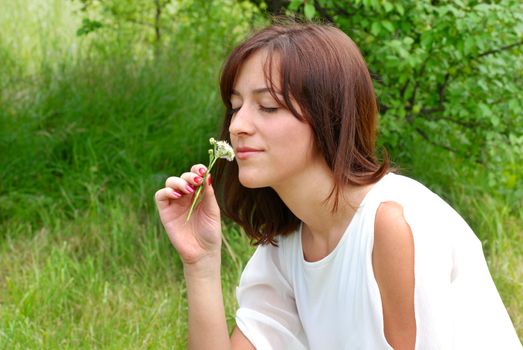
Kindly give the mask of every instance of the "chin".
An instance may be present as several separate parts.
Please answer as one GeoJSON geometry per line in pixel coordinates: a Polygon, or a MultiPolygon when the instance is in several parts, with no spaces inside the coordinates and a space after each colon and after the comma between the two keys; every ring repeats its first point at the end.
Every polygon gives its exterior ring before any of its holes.
{"type": "Polygon", "coordinates": [[[250,189],[254,189],[263,187],[267,187],[265,186],[261,186],[254,181],[243,181],[240,179],[239,181],[242,186],[250,189]]]}
{"type": "Polygon", "coordinates": [[[258,188],[267,187],[267,185],[260,182],[259,177],[255,176],[242,176],[242,175],[240,171],[239,177],[239,181],[241,185],[247,188],[254,189],[258,188]]]}

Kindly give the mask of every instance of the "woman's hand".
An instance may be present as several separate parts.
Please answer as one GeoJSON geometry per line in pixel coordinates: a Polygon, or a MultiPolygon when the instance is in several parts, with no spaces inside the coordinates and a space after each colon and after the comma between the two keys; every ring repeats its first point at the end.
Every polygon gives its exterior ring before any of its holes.
{"type": "Polygon", "coordinates": [[[170,177],[166,180],[165,187],[156,192],[155,199],[162,223],[168,235],[171,242],[178,252],[185,265],[195,264],[207,257],[219,257],[221,245],[221,229],[220,212],[210,180],[210,175],[200,195],[204,198],[194,210],[190,219],[186,224],[186,219],[197,187],[201,185],[207,168],[203,165],[199,164],[193,166],[190,172],[183,173],[180,177],[170,177]]]}

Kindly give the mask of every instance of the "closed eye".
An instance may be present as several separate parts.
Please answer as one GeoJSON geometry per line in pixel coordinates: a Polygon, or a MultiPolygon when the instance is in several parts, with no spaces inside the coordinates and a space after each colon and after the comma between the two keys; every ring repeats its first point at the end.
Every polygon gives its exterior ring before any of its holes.
{"type": "Polygon", "coordinates": [[[276,107],[266,107],[260,106],[260,110],[267,113],[274,113],[279,109],[276,107]]]}
{"type": "MultiPolygon", "coordinates": [[[[260,106],[260,108],[259,108],[262,112],[269,113],[275,113],[278,109],[278,107],[268,107],[260,106]]],[[[227,110],[228,114],[232,115],[238,112],[241,108],[242,107],[237,107],[239,108],[230,108],[227,110]]]]}

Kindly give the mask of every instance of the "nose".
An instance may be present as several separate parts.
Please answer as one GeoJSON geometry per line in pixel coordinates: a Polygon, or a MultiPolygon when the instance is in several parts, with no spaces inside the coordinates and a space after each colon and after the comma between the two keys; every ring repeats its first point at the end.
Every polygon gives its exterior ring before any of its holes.
{"type": "Polygon", "coordinates": [[[248,106],[244,102],[244,104],[233,116],[230,123],[229,128],[229,134],[236,136],[244,134],[253,134],[254,127],[251,118],[252,113],[249,110],[248,106]]]}

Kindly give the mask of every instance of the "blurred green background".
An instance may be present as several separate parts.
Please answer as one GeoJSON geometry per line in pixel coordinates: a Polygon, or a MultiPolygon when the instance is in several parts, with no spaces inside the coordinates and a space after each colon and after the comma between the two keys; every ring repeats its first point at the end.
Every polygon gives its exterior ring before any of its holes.
{"type": "MultiPolygon", "coordinates": [[[[519,334],[523,336],[523,134],[523,5],[518,1],[429,1],[327,0],[305,1],[175,0],[0,0],[0,348],[5,349],[165,349],[185,349],[187,306],[181,263],[164,233],[155,210],[153,196],[168,176],[179,174],[196,162],[206,162],[209,137],[218,135],[223,109],[219,96],[218,77],[223,60],[235,44],[254,29],[267,23],[269,14],[297,14],[311,19],[334,22],[359,44],[373,76],[380,105],[380,142],[403,173],[418,179],[457,208],[482,241],[492,275],[519,334]]],[[[234,292],[242,268],[253,250],[236,225],[224,221],[223,281],[227,318],[232,328],[236,304],[234,292]]]]}

